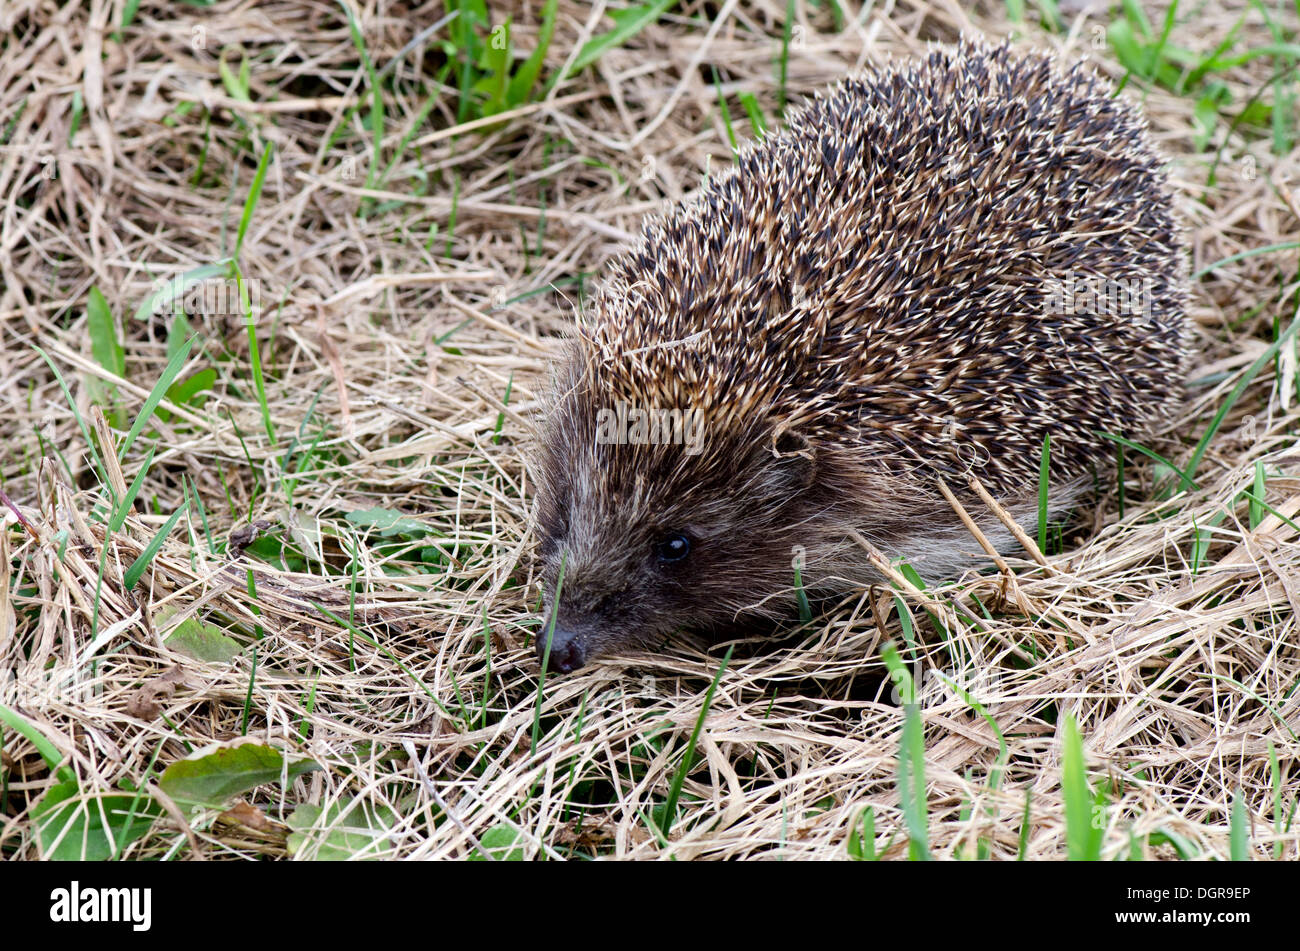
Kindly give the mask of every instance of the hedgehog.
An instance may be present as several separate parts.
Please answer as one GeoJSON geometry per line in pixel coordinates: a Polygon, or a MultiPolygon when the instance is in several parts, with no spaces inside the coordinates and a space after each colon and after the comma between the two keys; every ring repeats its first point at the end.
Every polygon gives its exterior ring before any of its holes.
{"type": "MultiPolygon", "coordinates": [[[[1042,448],[1049,435],[1050,519],[1076,505],[1114,454],[1113,433],[1136,441],[1157,434],[1178,404],[1186,351],[1187,241],[1144,119],[1085,64],[1064,67],[1050,55],[965,39],[846,79],[789,115],[786,128],[744,148],[689,201],[648,220],[633,246],[611,263],[555,362],[534,452],[536,556],[546,596],[537,656],[552,671],[568,672],[601,655],[660,650],[678,630],[717,636],[780,626],[808,597],[833,598],[881,582],[870,548],[911,565],[928,582],[950,580],[988,558],[939,489],[941,482],[962,490],[976,478],[1029,533],[1036,529],[1042,448]]],[[[1005,553],[1015,540],[1000,521],[975,519],[993,546],[1005,553]]]]}

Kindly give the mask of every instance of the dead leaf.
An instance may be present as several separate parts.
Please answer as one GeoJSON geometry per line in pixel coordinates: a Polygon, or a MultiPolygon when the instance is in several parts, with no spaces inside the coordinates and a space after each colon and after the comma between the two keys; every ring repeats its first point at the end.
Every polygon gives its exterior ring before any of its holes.
{"type": "Polygon", "coordinates": [[[161,713],[163,701],[171,698],[177,687],[184,681],[185,673],[179,665],[175,665],[163,674],[147,681],[130,696],[126,705],[126,713],[131,716],[147,720],[155,719],[161,713]]]}

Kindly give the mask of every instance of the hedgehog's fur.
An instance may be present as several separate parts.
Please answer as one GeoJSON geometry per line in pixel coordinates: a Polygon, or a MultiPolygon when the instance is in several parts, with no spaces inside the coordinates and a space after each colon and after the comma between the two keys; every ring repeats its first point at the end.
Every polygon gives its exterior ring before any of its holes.
{"type": "MultiPolygon", "coordinates": [[[[1033,532],[1041,446],[1050,432],[1053,513],[1068,505],[1115,449],[1099,432],[1149,437],[1179,399],[1185,335],[1186,254],[1161,166],[1140,116],[1082,65],[1064,72],[1046,55],[966,42],[844,81],[791,116],[786,129],[746,149],[691,202],[649,222],[636,246],[611,266],[559,365],[537,452],[537,529],[548,607],[538,654],[553,619],[552,665],[565,671],[600,653],[658,646],[678,627],[708,630],[790,613],[796,603],[792,558],[800,554],[804,584],[831,594],[878,580],[855,533],[937,581],[976,563],[977,545],[934,486],[938,473],[955,489],[972,473],[1033,532]],[[599,412],[619,406],[702,411],[705,432],[696,455],[681,446],[598,442],[599,412]],[[1141,282],[1140,310],[1103,299],[1059,308],[1061,282],[1070,277],[1141,282]],[[686,535],[691,553],[677,563],[655,554],[659,539],[686,535]],[[558,613],[553,596],[564,563],[558,613]]],[[[999,524],[980,521],[993,543],[1004,548],[1012,537],[999,524]]]]}

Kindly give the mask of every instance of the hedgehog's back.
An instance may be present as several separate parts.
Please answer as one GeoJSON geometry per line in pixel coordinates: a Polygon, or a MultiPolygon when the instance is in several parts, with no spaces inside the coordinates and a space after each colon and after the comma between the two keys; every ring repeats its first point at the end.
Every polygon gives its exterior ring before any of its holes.
{"type": "Polygon", "coordinates": [[[1098,431],[1143,438],[1176,401],[1184,335],[1185,253],[1160,164],[1140,117],[1082,67],[1062,74],[1047,56],[967,44],[846,81],[790,118],[788,129],[747,150],[692,203],[651,224],[598,299],[585,344],[606,397],[643,405],[701,407],[713,426],[751,425],[756,415],[861,456],[864,463],[896,468],[902,458],[957,475],[972,468],[994,487],[1020,488],[1035,476],[1042,437],[1051,432],[1056,477],[1077,477],[1108,450],[1098,431]]]}

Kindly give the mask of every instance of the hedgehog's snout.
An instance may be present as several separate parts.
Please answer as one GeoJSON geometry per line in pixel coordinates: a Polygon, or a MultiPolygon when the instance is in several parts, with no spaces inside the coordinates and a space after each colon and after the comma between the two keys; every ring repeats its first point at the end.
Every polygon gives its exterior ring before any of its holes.
{"type": "Polygon", "coordinates": [[[569,673],[583,666],[586,659],[584,639],[579,632],[558,623],[552,624],[552,617],[548,615],[537,640],[537,653],[539,664],[546,663],[548,672],[559,673],[569,673]]]}

